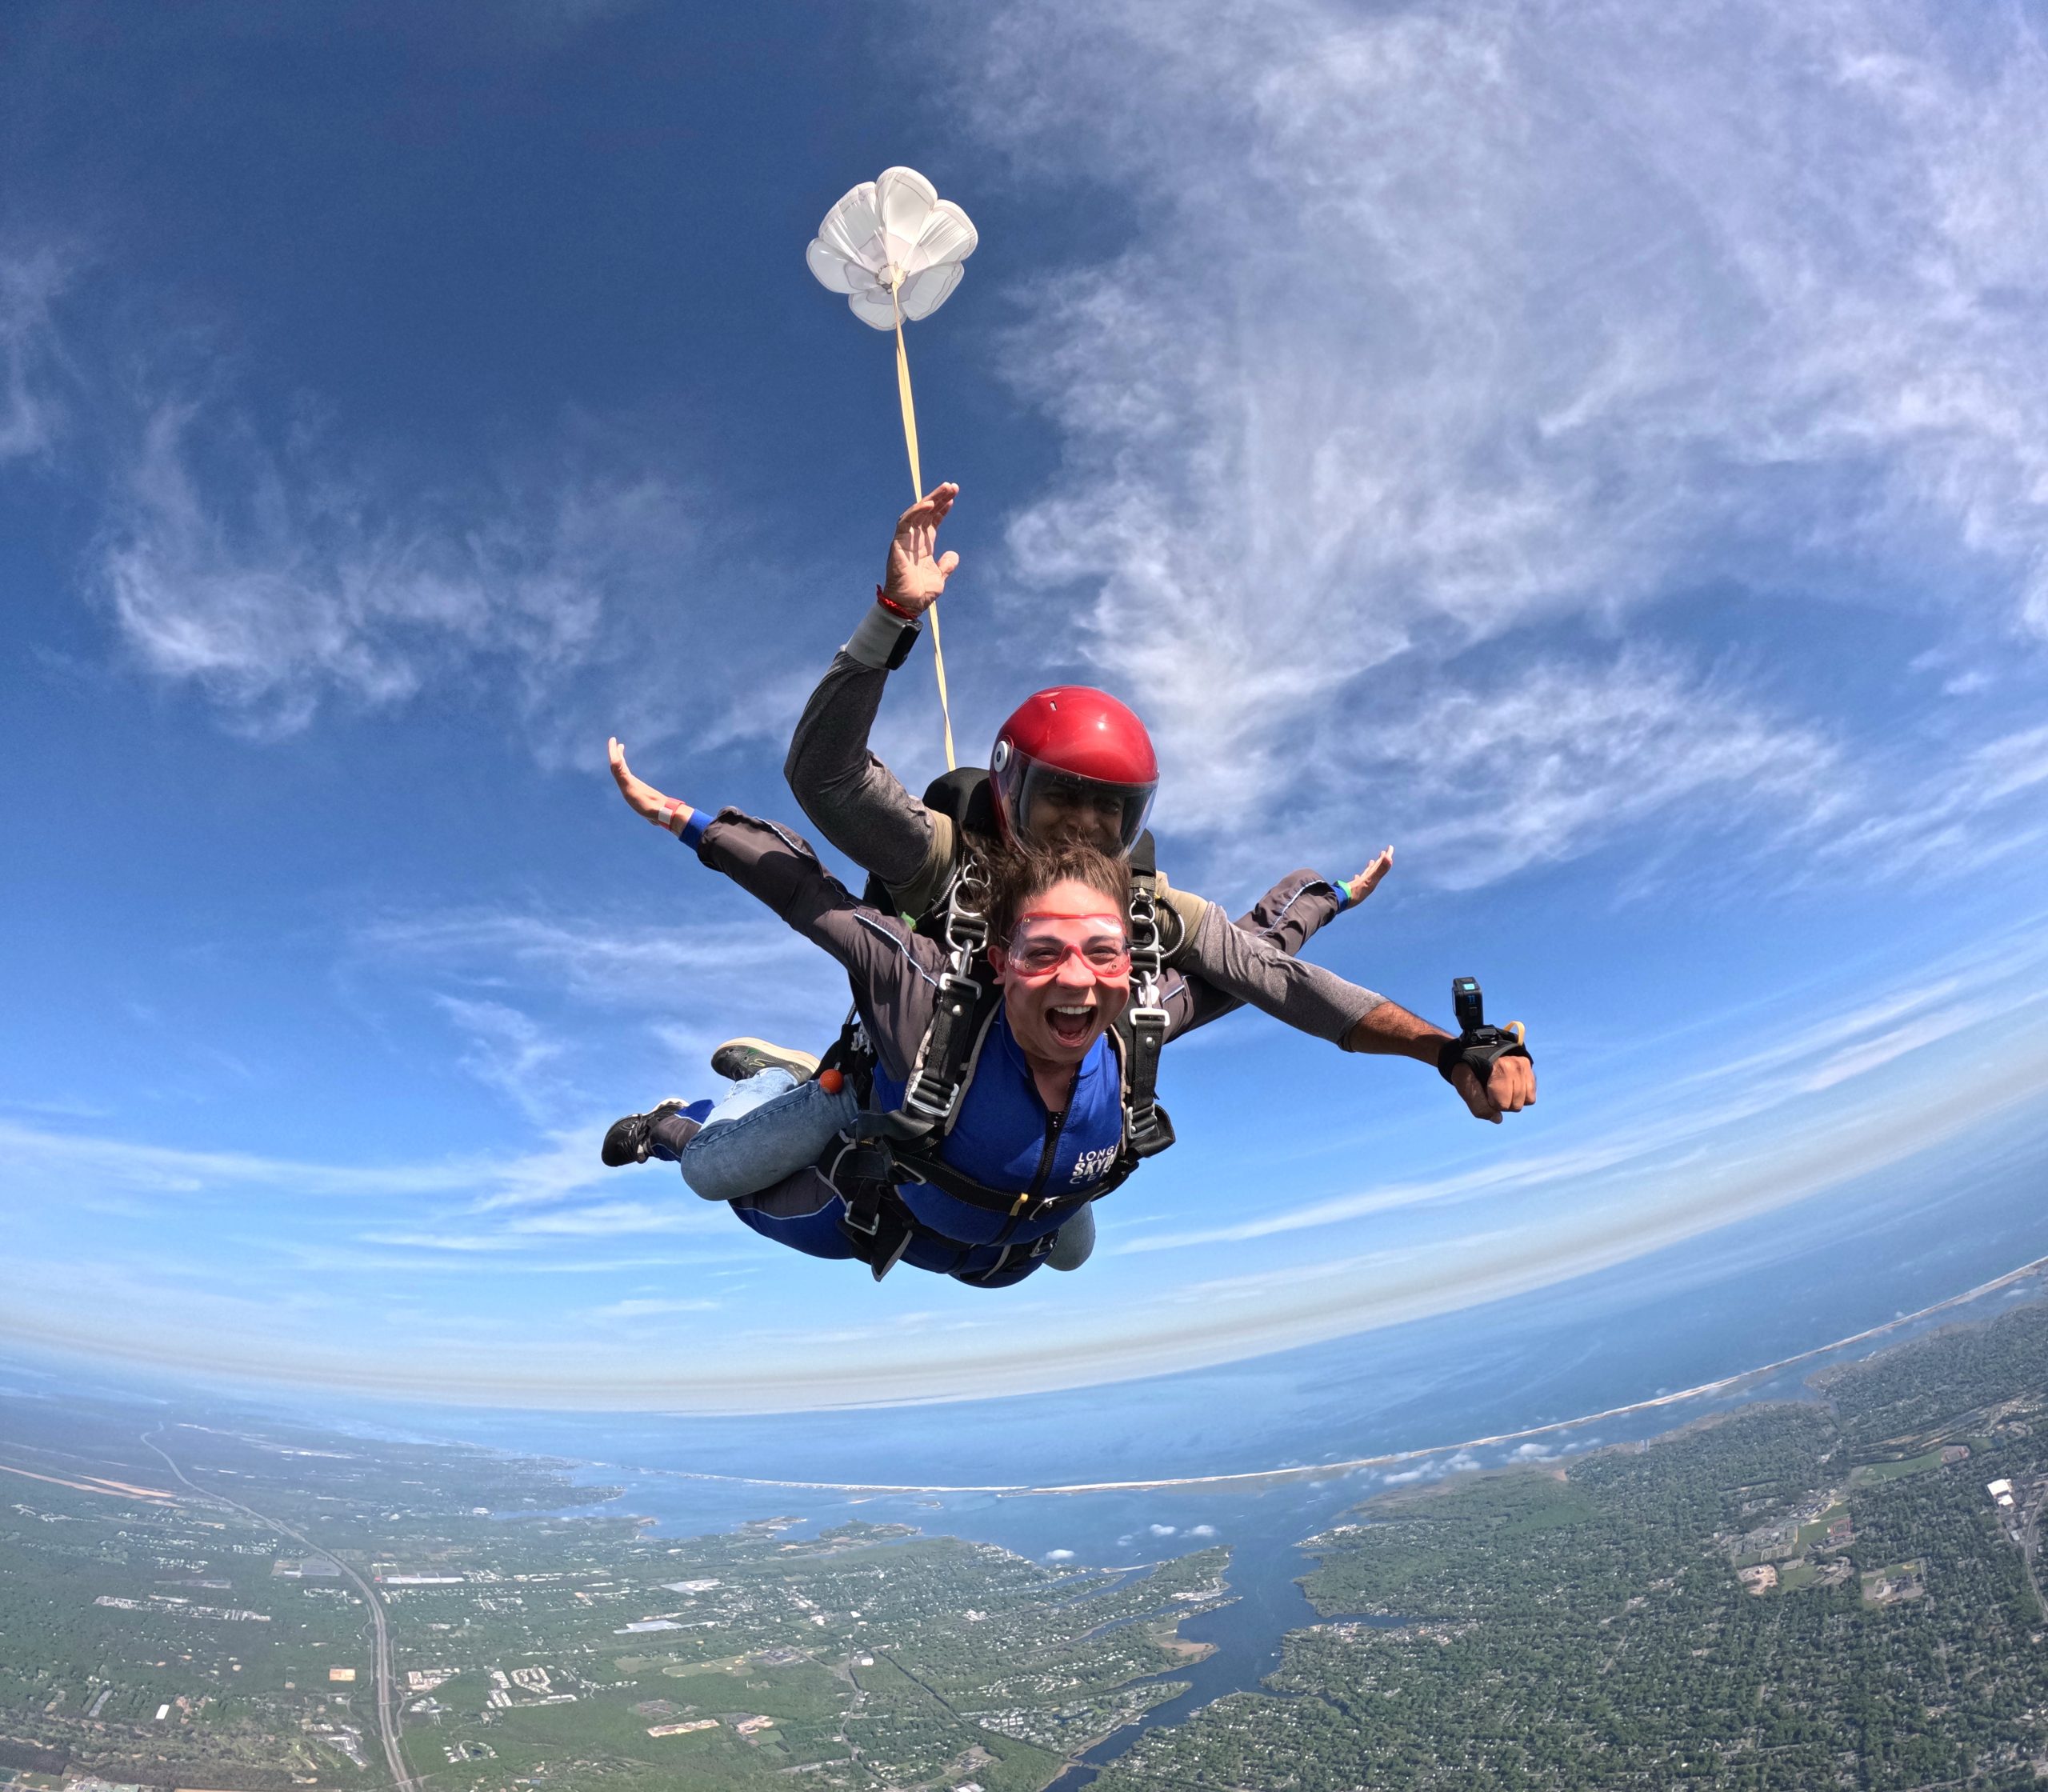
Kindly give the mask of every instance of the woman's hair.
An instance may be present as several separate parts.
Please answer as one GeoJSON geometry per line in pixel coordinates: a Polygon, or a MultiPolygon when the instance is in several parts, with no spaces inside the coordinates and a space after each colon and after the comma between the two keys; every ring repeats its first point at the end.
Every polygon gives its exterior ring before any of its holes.
{"type": "Polygon", "coordinates": [[[1003,842],[986,853],[990,888],[988,915],[991,941],[1006,943],[1020,915],[1027,911],[1032,901],[1058,882],[1072,879],[1103,895],[1110,909],[1121,916],[1127,914],[1132,894],[1129,862],[1082,842],[1003,842]]]}

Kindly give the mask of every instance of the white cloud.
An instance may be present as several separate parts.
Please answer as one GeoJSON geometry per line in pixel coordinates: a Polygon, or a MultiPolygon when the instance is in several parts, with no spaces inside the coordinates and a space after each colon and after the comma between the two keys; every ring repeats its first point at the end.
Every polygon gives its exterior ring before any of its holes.
{"type": "MultiPolygon", "coordinates": [[[[1742,674],[1696,669],[1745,637],[1728,590],[1795,620],[1817,658],[1841,654],[1846,603],[1941,610],[1962,637],[2048,630],[2048,368],[2037,350],[2048,292],[2048,57],[2030,14],[2010,5],[1957,15],[1916,0],[1642,12],[1606,0],[1463,0],[1367,10],[1322,0],[1156,8],[1110,0],[1078,39],[1046,3],[1006,8],[974,38],[963,86],[983,130],[1091,212],[1106,189],[1131,225],[1121,251],[1045,277],[1010,346],[1014,378],[1066,434],[1066,470],[1011,529],[1014,563],[1042,609],[1048,586],[1078,591],[1090,657],[1156,723],[1167,765],[1162,806],[1178,826],[1227,832],[1281,805],[1386,812],[1386,787],[1451,825],[1508,814],[1490,849],[1500,870],[1578,851],[1654,813],[1722,811],[1744,822],[1885,808],[1886,791],[1844,779],[1842,719],[1802,717],[1799,680],[1746,656],[1742,674]],[[1554,649],[1623,628],[1665,644],[1654,658],[1554,649]]],[[[1451,883],[1486,874],[1477,846],[1442,870],[1451,883]]]]}
{"type": "Polygon", "coordinates": [[[1149,1526],[1150,1532],[1154,1537],[1164,1538],[1176,1534],[1178,1526],[1153,1522],[1149,1526]]]}
{"type": "Polygon", "coordinates": [[[1922,770],[1881,812],[1869,815],[1829,842],[1829,855],[1835,860],[1859,860],[1890,872],[1907,875],[1953,874],[1977,870],[2037,848],[2048,828],[2041,800],[2048,792],[2048,726],[2031,726],[2003,733],[1958,752],[1935,752],[1933,770],[1922,770]]]}
{"type": "Polygon", "coordinates": [[[730,1232],[734,1222],[722,1203],[706,1203],[688,1192],[678,1174],[668,1201],[608,1201],[530,1214],[506,1222],[510,1234],[529,1237],[575,1238],[687,1232],[730,1232]]]}
{"type": "Polygon", "coordinates": [[[1538,660],[1494,688],[1442,690],[1414,718],[1365,737],[1331,740],[1324,750],[1334,777],[1339,755],[1359,774],[1385,773],[1378,787],[1399,794],[1381,807],[1410,822],[1410,857],[1431,864],[1436,882],[1454,886],[1485,882],[1537,863],[1565,858],[1664,810],[1710,795],[1753,816],[1775,808],[1782,822],[1810,821],[1829,808],[1838,777],[1836,750],[1813,729],[1772,718],[1738,694],[1638,652],[1625,652],[1606,665],[1589,666],[1538,660]]]}
{"type": "Polygon", "coordinates": [[[1056,1548],[1046,1552],[1045,1559],[1049,1562],[1065,1562],[1074,1559],[1075,1552],[1069,1549],[1056,1548]]]}
{"type": "Polygon", "coordinates": [[[1997,1010],[1995,1000],[1970,1005],[1960,1005],[1935,1011],[1826,1057],[1804,1080],[1802,1086],[1808,1092],[1820,1090],[1878,1068],[1924,1046],[1933,1044],[1990,1019],[1997,1010]]]}
{"type": "Polygon", "coordinates": [[[70,258],[46,243],[33,248],[0,244],[0,462],[45,454],[52,448],[64,422],[63,406],[57,389],[60,348],[52,316],[54,306],[72,282],[74,271],[70,258]]]}
{"type": "Polygon", "coordinates": [[[32,1175],[50,1182],[84,1182],[170,1195],[224,1191],[255,1185],[311,1198],[398,1198],[476,1191],[561,1190],[595,1180],[602,1174],[586,1144],[577,1156],[590,1159],[588,1168],[574,1169],[550,1149],[517,1158],[451,1158],[439,1161],[383,1165],[334,1165],[229,1150],[194,1150],[87,1135],[60,1134],[0,1121],[0,1161],[10,1165],[17,1188],[32,1175]]]}
{"type": "Polygon", "coordinates": [[[558,1108],[558,1078],[554,1066],[566,1050],[562,1042],[548,1037],[530,1017],[502,1002],[467,999],[443,994],[434,998],[437,1004],[467,1036],[470,1042],[458,1060],[462,1068],[481,1082],[506,1095],[529,1119],[542,1123],[558,1108]]]}
{"type": "Polygon", "coordinates": [[[736,1032],[775,1037],[820,1050],[835,1032],[846,1002],[845,977],[818,948],[651,832],[646,850],[670,852],[684,903],[702,902],[705,911],[680,925],[656,925],[610,909],[586,912],[471,909],[382,916],[354,930],[346,974],[352,992],[372,1006],[415,1006],[422,983],[434,986],[431,1005],[462,1030],[468,1044],[458,1061],[468,1074],[507,1094],[531,1120],[554,1130],[582,1122],[606,1102],[642,1107],[666,1094],[712,1094],[721,1086],[706,1068],[711,1048],[736,1032]]]}
{"type": "Polygon", "coordinates": [[[99,584],[127,645],[151,672],[201,686],[242,726],[257,734],[286,734],[306,727],[324,702],[338,694],[371,707],[406,699],[431,679],[467,678],[477,666],[497,667],[532,705],[569,669],[628,647],[602,633],[608,608],[670,582],[695,546],[697,528],[684,494],[662,478],[608,470],[553,469],[548,481],[437,494],[338,463],[303,434],[274,447],[251,422],[223,408],[181,399],[157,406],[111,505],[98,562],[99,584]]]}
{"type": "MultiPolygon", "coordinates": [[[[358,929],[354,943],[364,953],[417,966],[424,964],[447,974],[505,975],[515,971],[529,981],[606,1007],[675,1007],[679,991],[694,997],[714,980],[721,990],[774,986],[805,972],[821,987],[830,982],[830,966],[817,949],[766,912],[740,922],[707,918],[682,926],[650,926],[644,918],[607,914],[577,915],[503,910],[467,910],[381,918],[358,929]]],[[[677,875],[722,899],[730,886],[678,856],[677,875]]]]}
{"type": "Polygon", "coordinates": [[[710,1299],[638,1297],[624,1298],[589,1310],[590,1318],[602,1321],[614,1321],[715,1310],[722,1303],[710,1299]]]}
{"type": "Polygon", "coordinates": [[[1191,1537],[1210,1538],[1218,1534],[1215,1526],[1206,1524],[1190,1527],[1186,1534],[1191,1537]]]}

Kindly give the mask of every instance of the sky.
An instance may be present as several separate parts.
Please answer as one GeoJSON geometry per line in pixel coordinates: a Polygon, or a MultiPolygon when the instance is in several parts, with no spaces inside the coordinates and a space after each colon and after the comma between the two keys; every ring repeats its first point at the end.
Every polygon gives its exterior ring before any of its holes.
{"type": "MultiPolygon", "coordinates": [[[[441,5],[106,10],[27,0],[0,24],[0,1214],[9,1234],[0,1342],[196,1374],[432,1401],[735,1413],[1058,1391],[1290,1352],[1599,1275],[1793,1206],[1851,1230],[1870,1190],[2009,1150],[2048,1080],[2048,10],[2039,5],[1309,3],[987,6],[773,5],[746,16],[590,0],[441,5]],[[907,488],[888,344],[810,278],[802,249],[840,194],[895,162],[921,168],[980,228],[960,290],[910,336],[926,469],[963,487],[946,535],[964,559],[942,611],[963,754],[1039,684],[1080,678],[1124,695],[1159,742],[1161,860],[1175,882],[1239,907],[1294,866],[1349,872],[1391,841],[1393,875],[1311,947],[1322,962],[1442,1022],[1458,974],[1530,1027],[1542,1098],[1501,1128],[1479,1126],[1425,1067],[1353,1057],[1242,1014],[1176,1048],[1162,1081],[1182,1143],[1102,1206],[1095,1260],[998,1293],[779,1253],[656,1167],[602,1168],[604,1125],[666,1094],[717,1094],[707,1050],[739,1031],[822,1046],[845,1005],[830,964],[623,809],[604,771],[608,734],[664,790],[796,821],[780,760],[803,698],[863,611],[907,488]]],[[[943,766],[925,650],[894,678],[875,744],[914,787],[943,766]]]]}

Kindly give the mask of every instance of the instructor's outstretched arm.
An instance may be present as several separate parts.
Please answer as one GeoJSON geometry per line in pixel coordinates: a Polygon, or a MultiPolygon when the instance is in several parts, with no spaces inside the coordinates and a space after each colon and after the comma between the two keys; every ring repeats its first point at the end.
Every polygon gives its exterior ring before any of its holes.
{"type": "MultiPolygon", "coordinates": [[[[1354,1023],[1342,1041],[1345,1050],[1354,1052],[1406,1056],[1434,1066],[1452,1035],[1391,1002],[1382,1000],[1354,1023]]],[[[1496,1061],[1483,1087],[1474,1071],[1464,1063],[1454,1066],[1450,1080],[1474,1117],[1498,1125],[1505,1113],[1518,1111],[1536,1101],[1536,1082],[1532,1062],[1526,1057],[1503,1057],[1496,1061]]]]}

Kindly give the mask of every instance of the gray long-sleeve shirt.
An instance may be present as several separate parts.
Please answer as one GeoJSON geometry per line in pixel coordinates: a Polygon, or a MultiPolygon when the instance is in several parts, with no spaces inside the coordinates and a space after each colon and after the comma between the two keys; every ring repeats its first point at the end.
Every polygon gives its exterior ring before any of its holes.
{"type": "MultiPolygon", "coordinates": [[[[887,674],[887,661],[904,626],[878,606],[872,609],[814,691],[797,726],[784,770],[796,800],[825,839],[882,881],[906,914],[922,914],[946,889],[961,844],[952,821],[914,798],[868,746],[887,674]]],[[[1339,907],[1334,887],[1312,872],[1302,872],[1294,900],[1277,916],[1255,910],[1234,926],[1216,906],[1186,890],[1163,890],[1183,925],[1170,962],[1185,975],[1211,986],[1225,1000],[1219,1010],[1247,1002],[1300,1030],[1342,1044],[1356,1022],[1386,998],[1293,954],[1339,907]]]]}

